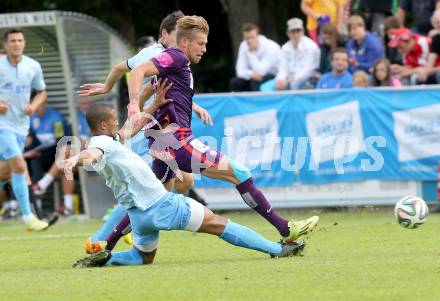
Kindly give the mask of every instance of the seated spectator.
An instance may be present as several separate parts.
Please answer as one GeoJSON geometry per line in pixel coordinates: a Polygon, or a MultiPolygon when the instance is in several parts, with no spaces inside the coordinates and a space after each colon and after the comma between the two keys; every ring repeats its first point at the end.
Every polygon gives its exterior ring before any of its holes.
{"type": "Polygon", "coordinates": [[[369,87],[369,78],[368,73],[362,70],[357,70],[359,71],[354,72],[352,76],[353,80],[352,85],[354,87],[369,87]]]}
{"type": "Polygon", "coordinates": [[[433,29],[429,32],[428,36],[431,38],[436,35],[440,33],[440,9],[437,9],[433,14],[431,18],[431,23],[433,27],[433,29]]]}
{"type": "Polygon", "coordinates": [[[397,17],[402,25],[405,24],[405,20],[408,13],[411,13],[415,22],[415,26],[413,29],[414,32],[421,35],[427,35],[432,28],[431,23],[431,18],[433,11],[440,8],[440,0],[401,0],[399,7],[396,13],[396,17],[397,17]]]}
{"type": "Polygon", "coordinates": [[[243,41],[240,43],[236,67],[236,77],[230,80],[230,87],[231,91],[258,91],[262,82],[269,80],[274,78],[278,71],[280,51],[280,46],[275,42],[267,38],[263,35],[260,35],[258,26],[250,23],[245,23],[242,28],[243,41]]]}
{"type": "Polygon", "coordinates": [[[335,26],[330,24],[323,25],[321,30],[322,42],[320,46],[320,51],[321,51],[319,71],[322,74],[332,71],[331,56],[334,49],[338,47],[344,47],[345,45],[344,41],[340,37],[337,30],[335,26]]]}
{"type": "Polygon", "coordinates": [[[309,38],[304,35],[303,21],[297,18],[291,18],[287,23],[289,41],[282,46],[281,53],[280,68],[276,78],[275,84],[277,90],[292,89],[311,88],[316,85],[310,82],[314,77],[315,73],[319,66],[320,58],[320,52],[318,46],[309,38]]]}
{"type": "Polygon", "coordinates": [[[354,72],[358,70],[362,70],[368,73],[377,59],[383,58],[384,52],[382,42],[377,35],[366,31],[364,20],[360,16],[354,15],[349,18],[348,27],[351,39],[348,42],[346,47],[349,53],[350,72],[354,72]]]}
{"type": "Polygon", "coordinates": [[[318,82],[317,87],[318,89],[339,88],[352,88],[352,75],[348,71],[348,54],[345,48],[337,48],[333,50],[331,57],[332,57],[331,61],[332,65],[332,71],[327,73],[322,76],[318,82]]]}
{"type": "Polygon", "coordinates": [[[36,195],[43,195],[47,189],[57,176],[61,174],[64,197],[64,214],[71,215],[73,208],[73,202],[74,182],[68,180],[55,164],[55,159],[57,144],[58,140],[65,135],[66,127],[66,123],[62,115],[58,111],[43,104],[36,110],[35,114],[31,116],[30,122],[31,136],[32,141],[31,145],[25,154],[30,158],[29,164],[32,182],[36,183],[31,187],[36,195]]]}
{"type": "Polygon", "coordinates": [[[417,76],[423,81],[427,81],[430,79],[435,78],[435,83],[440,84],[440,34],[433,35],[429,57],[428,55],[428,61],[426,65],[417,69],[417,76]]]}
{"type": "Polygon", "coordinates": [[[390,47],[396,47],[403,57],[403,66],[395,64],[391,66],[392,73],[399,77],[404,85],[413,85],[425,83],[428,83],[428,79],[425,79],[416,72],[421,68],[418,67],[423,67],[427,65],[430,48],[430,42],[429,38],[412,33],[409,29],[401,27],[403,28],[398,29],[389,44],[390,47]]]}
{"type": "Polygon", "coordinates": [[[391,71],[391,66],[388,60],[386,59],[380,59],[375,63],[373,67],[373,71],[371,77],[371,81],[370,85],[374,87],[383,86],[401,87],[402,85],[401,83],[396,77],[392,76],[391,71]]]}
{"type": "Polygon", "coordinates": [[[390,64],[403,64],[403,60],[401,55],[396,48],[393,48],[388,46],[388,42],[391,41],[397,30],[402,27],[401,23],[400,22],[396,17],[392,16],[385,18],[385,26],[387,46],[385,52],[386,58],[389,60],[390,64]]]}
{"type": "Polygon", "coordinates": [[[319,29],[323,24],[328,23],[334,24],[339,32],[340,28],[341,30],[344,7],[346,0],[330,0],[326,1],[316,0],[301,0],[301,9],[303,13],[307,16],[307,29],[309,37],[317,43],[318,43],[318,39],[319,29]]]}

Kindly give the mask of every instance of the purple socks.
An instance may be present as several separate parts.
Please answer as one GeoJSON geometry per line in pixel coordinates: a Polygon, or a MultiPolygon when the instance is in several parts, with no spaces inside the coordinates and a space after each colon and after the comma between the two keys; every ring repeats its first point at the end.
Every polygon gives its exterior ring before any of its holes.
{"type": "Polygon", "coordinates": [[[257,212],[274,226],[278,230],[281,236],[287,237],[290,233],[288,226],[288,221],[279,216],[275,210],[268,201],[263,194],[255,185],[252,178],[250,178],[245,181],[237,185],[236,187],[240,194],[242,198],[246,203],[250,207],[257,212]]]}
{"type": "Polygon", "coordinates": [[[130,221],[128,214],[126,214],[119,223],[113,230],[106,239],[107,243],[106,249],[111,251],[112,250],[113,250],[119,239],[123,236],[131,232],[131,228],[130,221]]]}

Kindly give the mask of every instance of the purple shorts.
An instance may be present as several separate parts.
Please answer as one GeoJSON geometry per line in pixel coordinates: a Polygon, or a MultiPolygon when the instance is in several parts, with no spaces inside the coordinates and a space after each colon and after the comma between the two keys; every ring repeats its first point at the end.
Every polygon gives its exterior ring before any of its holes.
{"type": "Polygon", "coordinates": [[[155,134],[153,138],[150,134],[149,141],[150,154],[153,158],[152,169],[158,179],[165,183],[176,176],[176,171],[178,170],[190,173],[199,173],[208,168],[217,165],[222,157],[222,153],[207,146],[192,136],[191,129],[181,128],[174,132],[155,134]]]}

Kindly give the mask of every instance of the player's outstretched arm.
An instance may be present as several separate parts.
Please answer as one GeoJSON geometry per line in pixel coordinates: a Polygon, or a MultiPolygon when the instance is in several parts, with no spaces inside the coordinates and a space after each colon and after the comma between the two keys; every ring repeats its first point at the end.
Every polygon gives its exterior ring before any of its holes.
{"type": "Polygon", "coordinates": [[[204,124],[213,126],[213,122],[212,118],[210,114],[207,110],[193,102],[192,109],[194,112],[204,124]]]}
{"type": "Polygon", "coordinates": [[[125,60],[116,65],[114,65],[107,77],[105,83],[92,83],[84,84],[80,86],[80,91],[77,91],[79,95],[84,97],[89,96],[94,96],[99,95],[106,94],[111,91],[114,86],[126,72],[130,71],[125,60]]]}
{"type": "Polygon", "coordinates": [[[141,88],[143,80],[146,77],[154,76],[159,74],[158,70],[152,61],[148,61],[141,64],[135,68],[130,72],[130,82],[128,87],[129,91],[129,96],[128,115],[129,117],[134,114],[140,112],[140,108],[141,88]]]}
{"type": "Polygon", "coordinates": [[[104,152],[100,149],[96,148],[92,148],[88,149],[82,151],[78,154],[67,159],[58,161],[55,162],[58,168],[64,171],[64,174],[68,180],[73,178],[73,171],[76,166],[80,166],[89,165],[98,161],[102,156],[104,152]]]}
{"type": "Polygon", "coordinates": [[[145,103],[154,93],[154,88],[150,81],[144,88],[141,94],[140,98],[140,102],[139,107],[142,112],[145,103]]]}

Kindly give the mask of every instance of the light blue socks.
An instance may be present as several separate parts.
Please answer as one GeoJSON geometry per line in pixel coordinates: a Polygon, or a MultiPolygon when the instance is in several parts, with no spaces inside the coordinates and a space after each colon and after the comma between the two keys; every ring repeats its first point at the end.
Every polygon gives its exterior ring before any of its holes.
{"type": "Polygon", "coordinates": [[[111,257],[107,262],[105,265],[142,265],[143,263],[143,259],[140,253],[135,249],[133,248],[128,250],[120,252],[114,252],[111,257]]]}
{"type": "Polygon", "coordinates": [[[119,204],[114,207],[112,212],[108,219],[107,220],[100,228],[91,238],[92,242],[105,240],[110,234],[113,230],[127,213],[127,211],[123,205],[119,204]]]}
{"type": "Polygon", "coordinates": [[[270,254],[276,255],[281,253],[282,249],[281,244],[274,242],[268,240],[256,232],[247,227],[240,225],[229,220],[223,232],[220,236],[220,238],[229,243],[233,245],[255,250],[270,254]]]}
{"type": "Polygon", "coordinates": [[[21,213],[25,218],[31,214],[28,186],[25,179],[25,175],[23,174],[16,173],[12,173],[12,186],[13,190],[18,202],[21,213]]]}

